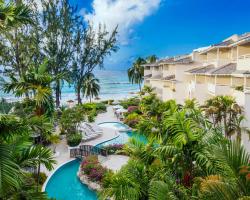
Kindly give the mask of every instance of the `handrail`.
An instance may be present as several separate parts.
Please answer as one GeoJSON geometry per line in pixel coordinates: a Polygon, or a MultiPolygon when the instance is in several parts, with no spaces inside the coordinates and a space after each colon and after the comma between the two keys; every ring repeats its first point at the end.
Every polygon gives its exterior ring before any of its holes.
{"type": "Polygon", "coordinates": [[[239,59],[245,59],[250,58],[250,54],[244,54],[246,55],[242,55],[237,58],[239,59]]]}
{"type": "Polygon", "coordinates": [[[82,145],[77,148],[70,149],[70,156],[71,158],[75,158],[79,157],[81,158],[92,155],[99,155],[106,156],[108,155],[107,150],[94,146],[90,145],[82,145]]]}

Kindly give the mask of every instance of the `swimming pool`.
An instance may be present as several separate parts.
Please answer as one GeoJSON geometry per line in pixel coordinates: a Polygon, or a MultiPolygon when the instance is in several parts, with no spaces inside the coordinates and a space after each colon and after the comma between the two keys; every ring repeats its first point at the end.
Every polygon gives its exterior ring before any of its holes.
{"type": "Polygon", "coordinates": [[[143,135],[140,135],[134,132],[132,132],[128,126],[122,123],[118,122],[103,122],[105,123],[101,123],[97,125],[101,127],[111,128],[119,131],[119,136],[118,136],[115,138],[108,141],[103,142],[95,146],[99,147],[111,145],[116,144],[124,144],[128,142],[130,138],[135,137],[142,141],[146,143],[147,140],[146,139],[143,135]]]}
{"type": "Polygon", "coordinates": [[[80,160],[74,160],[59,168],[52,176],[49,180],[46,186],[45,190],[50,198],[55,198],[58,200],[97,200],[97,196],[95,192],[90,190],[86,185],[82,184],[77,176],[77,172],[79,168],[80,164],[80,160]]]}
{"type": "Polygon", "coordinates": [[[99,123],[98,126],[105,128],[109,128],[114,129],[120,131],[129,131],[130,129],[130,127],[125,124],[118,122],[102,122],[104,123],[99,123]]]}

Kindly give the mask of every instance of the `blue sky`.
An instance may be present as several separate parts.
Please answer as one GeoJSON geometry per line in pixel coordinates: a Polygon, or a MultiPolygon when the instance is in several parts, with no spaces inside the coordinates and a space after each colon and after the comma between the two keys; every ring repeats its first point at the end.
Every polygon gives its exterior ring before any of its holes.
{"type": "Polygon", "coordinates": [[[118,23],[119,27],[119,51],[105,60],[105,68],[110,69],[127,69],[135,58],[139,56],[145,56],[153,54],[162,57],[188,53],[193,49],[209,45],[218,42],[227,37],[235,33],[240,34],[246,32],[250,32],[250,0],[71,0],[71,3],[75,5],[78,4],[79,12],[83,15],[85,19],[97,24],[100,22],[106,24],[109,30],[113,28],[114,24],[118,23]]]}

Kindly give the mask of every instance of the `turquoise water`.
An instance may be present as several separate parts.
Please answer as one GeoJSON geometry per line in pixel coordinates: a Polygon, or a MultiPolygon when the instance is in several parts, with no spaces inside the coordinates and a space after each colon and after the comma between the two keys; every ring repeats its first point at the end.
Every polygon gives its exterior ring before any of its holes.
{"type": "Polygon", "coordinates": [[[119,136],[111,140],[101,143],[95,146],[99,147],[111,145],[118,144],[124,144],[128,142],[130,138],[134,137],[143,142],[146,143],[147,141],[146,137],[142,135],[140,135],[134,132],[130,131],[123,131],[126,130],[130,127],[122,123],[116,122],[104,122],[106,123],[101,123],[97,125],[101,127],[111,128],[117,130],[124,130],[121,132],[119,132],[119,136]]]}
{"type": "MultiPolygon", "coordinates": [[[[139,91],[138,85],[134,85],[130,84],[128,79],[127,72],[126,70],[98,70],[93,73],[97,76],[96,77],[100,80],[100,87],[101,87],[99,96],[101,100],[114,99],[122,99],[128,97],[135,95],[131,93],[135,93],[139,91]]],[[[64,103],[68,100],[75,100],[76,98],[75,92],[73,86],[69,87],[69,86],[66,82],[63,86],[62,93],[62,102],[64,103]]],[[[0,90],[0,97],[4,97],[8,100],[15,100],[15,99],[12,94],[5,94],[0,90]]]]}
{"type": "Polygon", "coordinates": [[[76,175],[80,165],[80,161],[79,160],[75,160],[66,164],[61,167],[53,174],[48,183],[45,190],[48,194],[50,198],[55,198],[58,200],[97,200],[97,196],[95,192],[89,190],[87,186],[81,183],[76,175]]]}
{"type": "Polygon", "coordinates": [[[106,128],[109,128],[119,130],[121,131],[129,129],[130,128],[126,125],[122,123],[118,122],[106,122],[98,124],[98,126],[106,128]]]}

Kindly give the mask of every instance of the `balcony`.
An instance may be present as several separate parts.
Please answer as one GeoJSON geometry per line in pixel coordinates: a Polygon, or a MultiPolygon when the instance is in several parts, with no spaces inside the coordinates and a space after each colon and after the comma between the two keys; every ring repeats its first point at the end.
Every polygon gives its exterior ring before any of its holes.
{"type": "Polygon", "coordinates": [[[228,85],[221,85],[209,83],[207,85],[207,89],[209,94],[214,96],[221,95],[226,95],[230,94],[231,87],[228,85]]]}
{"type": "Polygon", "coordinates": [[[237,68],[239,70],[249,70],[250,62],[250,54],[246,54],[246,55],[239,56],[238,58],[237,65],[238,63],[237,68]]]}

